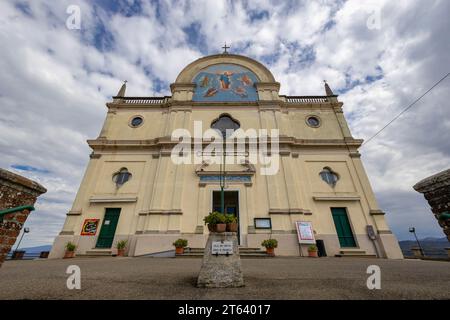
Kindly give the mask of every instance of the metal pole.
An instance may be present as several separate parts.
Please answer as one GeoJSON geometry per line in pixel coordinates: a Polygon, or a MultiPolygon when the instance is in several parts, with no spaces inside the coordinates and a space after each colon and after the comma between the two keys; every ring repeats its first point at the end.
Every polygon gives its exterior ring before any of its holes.
{"type": "Polygon", "coordinates": [[[222,179],[221,180],[221,210],[222,214],[225,214],[224,197],[225,176],[225,166],[226,162],[225,155],[225,137],[224,137],[222,154],[223,166],[223,173],[221,172],[222,179]]]}
{"type": "Polygon", "coordinates": [[[18,251],[18,249],[23,238],[25,234],[25,231],[23,231],[22,235],[17,246],[15,251],[18,251]]]}
{"type": "Polygon", "coordinates": [[[421,246],[415,231],[415,229],[413,233],[415,237],[421,253],[423,255],[421,256],[425,256],[424,252],[421,246]]]}

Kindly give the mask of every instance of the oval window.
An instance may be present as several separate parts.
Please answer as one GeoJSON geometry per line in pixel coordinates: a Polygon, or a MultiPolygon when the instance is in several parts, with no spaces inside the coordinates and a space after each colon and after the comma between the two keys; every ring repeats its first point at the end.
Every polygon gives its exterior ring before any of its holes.
{"type": "Polygon", "coordinates": [[[318,117],[314,116],[309,116],[306,121],[309,126],[312,127],[318,127],[320,125],[320,121],[318,117]]]}
{"type": "Polygon", "coordinates": [[[143,118],[139,116],[135,116],[137,117],[133,117],[130,123],[131,126],[134,127],[139,127],[143,122],[143,118]]]}

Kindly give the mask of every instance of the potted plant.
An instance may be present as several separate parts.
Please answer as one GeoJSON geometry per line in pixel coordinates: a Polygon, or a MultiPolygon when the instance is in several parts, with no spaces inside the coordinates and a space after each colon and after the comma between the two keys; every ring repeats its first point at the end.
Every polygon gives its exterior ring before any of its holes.
{"type": "Polygon", "coordinates": [[[313,257],[317,258],[318,256],[318,247],[315,245],[310,245],[308,248],[308,255],[309,257],[313,257]]]}
{"type": "Polygon", "coordinates": [[[71,258],[73,258],[75,254],[76,245],[74,243],[69,241],[66,245],[65,247],[66,251],[65,252],[64,259],[71,258]]]}
{"type": "Polygon", "coordinates": [[[122,257],[124,256],[127,243],[127,240],[121,240],[116,243],[117,252],[117,256],[121,256],[122,257]]]}
{"type": "Polygon", "coordinates": [[[183,254],[184,252],[184,248],[188,245],[188,241],[185,239],[177,239],[173,244],[175,247],[176,248],[175,253],[178,254],[183,254]]]}
{"type": "Polygon", "coordinates": [[[24,250],[14,250],[11,259],[14,260],[19,260],[23,259],[25,252],[24,250]]]}
{"type": "Polygon", "coordinates": [[[278,246],[278,241],[275,239],[266,239],[260,244],[266,248],[266,253],[270,256],[275,256],[274,249],[275,248],[278,246]]]}
{"type": "Polygon", "coordinates": [[[204,222],[208,225],[208,228],[210,232],[225,232],[226,230],[225,216],[219,212],[215,211],[214,211],[204,218],[204,222]]]}
{"type": "Polygon", "coordinates": [[[225,218],[226,226],[227,231],[230,232],[237,232],[238,230],[238,228],[237,217],[231,214],[227,214],[225,218]]]}

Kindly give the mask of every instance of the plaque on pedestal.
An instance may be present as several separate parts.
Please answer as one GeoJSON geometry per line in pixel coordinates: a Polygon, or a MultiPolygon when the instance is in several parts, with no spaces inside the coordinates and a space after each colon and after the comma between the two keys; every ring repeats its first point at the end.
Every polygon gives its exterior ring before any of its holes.
{"type": "Polygon", "coordinates": [[[210,233],[205,249],[202,265],[197,282],[198,287],[218,288],[227,287],[240,287],[244,286],[244,281],[241,266],[238,246],[237,233],[227,232],[222,233],[210,233]]]}

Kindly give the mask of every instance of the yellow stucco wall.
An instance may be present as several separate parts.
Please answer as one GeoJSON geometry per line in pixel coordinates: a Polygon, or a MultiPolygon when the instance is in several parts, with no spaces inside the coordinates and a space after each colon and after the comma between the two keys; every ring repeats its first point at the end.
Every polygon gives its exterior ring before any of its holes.
{"type": "MultiPolygon", "coordinates": [[[[305,255],[305,245],[300,251],[295,230],[295,220],[312,221],[316,238],[324,240],[328,255],[340,254],[340,249],[330,207],[346,207],[358,250],[383,257],[396,258],[402,257],[394,235],[390,231],[378,206],[357,151],[360,141],[352,138],[342,113],[342,103],[332,96],[325,102],[290,103],[278,95],[279,85],[267,69],[249,58],[233,55],[219,55],[203,58],[185,68],[172,86],[172,98],[167,102],[156,104],[127,104],[125,100],[118,98],[107,104],[109,110],[100,137],[89,142],[94,151],[77,195],[62,231],[55,241],[50,257],[62,257],[64,244],[70,240],[78,243],[78,253],[84,253],[95,248],[97,236],[80,236],[83,220],[89,218],[99,218],[101,224],[106,208],[122,208],[115,239],[129,239],[128,255],[140,255],[172,249],[172,241],[180,237],[188,239],[192,248],[204,246],[208,231],[203,226],[203,219],[212,209],[212,190],[220,190],[217,183],[201,184],[196,171],[198,164],[175,165],[170,158],[170,135],[174,129],[184,128],[193,133],[195,121],[202,121],[203,131],[210,127],[212,121],[225,112],[239,121],[242,129],[280,129],[280,167],[277,175],[267,176],[259,174],[260,165],[256,164],[250,183],[229,183],[227,190],[238,191],[240,221],[241,245],[259,247],[262,240],[270,236],[279,240],[278,255],[305,255]],[[265,80],[264,89],[259,91],[260,101],[253,103],[195,103],[189,100],[192,94],[184,83],[207,65],[222,62],[241,64],[265,80]],[[333,188],[318,176],[324,167],[329,167],[339,175],[339,180],[333,188]],[[132,175],[131,179],[118,189],[114,183],[113,174],[126,167],[132,175]],[[272,230],[254,230],[255,217],[271,217],[272,230]],[[380,235],[375,243],[367,237],[366,225],[372,225],[380,235]],[[310,115],[319,116],[321,123],[318,128],[309,127],[305,120],[310,115]],[[145,120],[139,128],[130,127],[130,120],[137,114],[145,120]]],[[[245,170],[241,165],[228,168],[235,174],[245,170]]],[[[204,170],[216,170],[213,165],[204,170]]]]}

